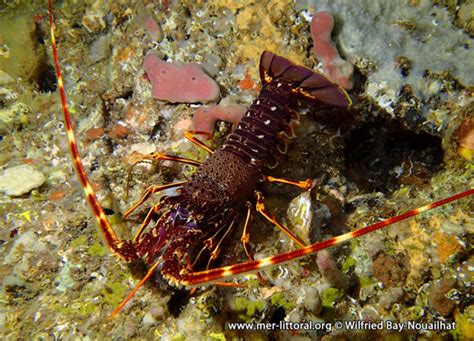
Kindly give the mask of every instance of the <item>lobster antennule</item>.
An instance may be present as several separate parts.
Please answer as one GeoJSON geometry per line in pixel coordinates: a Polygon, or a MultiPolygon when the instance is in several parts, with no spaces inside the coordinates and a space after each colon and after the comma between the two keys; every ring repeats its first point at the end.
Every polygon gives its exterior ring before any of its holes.
{"type": "Polygon", "coordinates": [[[346,107],[352,104],[350,97],[343,88],[325,76],[321,74],[302,66],[297,65],[285,58],[277,55],[269,51],[264,51],[261,56],[259,68],[262,84],[266,85],[275,80],[279,80],[284,81],[292,85],[294,93],[299,97],[306,100],[320,104],[330,106],[337,106],[346,107]]]}

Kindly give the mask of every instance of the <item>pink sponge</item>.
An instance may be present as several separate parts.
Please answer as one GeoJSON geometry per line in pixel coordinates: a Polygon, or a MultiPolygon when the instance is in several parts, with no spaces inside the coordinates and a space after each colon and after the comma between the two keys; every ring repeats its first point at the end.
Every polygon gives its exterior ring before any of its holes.
{"type": "Polygon", "coordinates": [[[200,65],[196,63],[178,64],[180,63],[170,63],[160,60],[154,53],[150,53],[145,57],[144,64],[144,69],[152,84],[152,96],[161,100],[165,100],[170,102],[189,103],[200,102],[205,103],[219,99],[220,90],[217,83],[206,74],[200,65]]]}
{"type": "Polygon", "coordinates": [[[207,133],[211,136],[213,131],[216,120],[221,120],[235,124],[237,124],[245,113],[247,109],[245,106],[234,104],[230,104],[226,106],[211,105],[209,106],[202,106],[196,110],[193,116],[193,126],[194,130],[207,133]]]}
{"type": "Polygon", "coordinates": [[[333,17],[329,12],[321,11],[314,15],[311,22],[311,33],[314,44],[314,52],[315,56],[323,65],[324,73],[335,82],[346,89],[351,89],[353,85],[351,79],[353,72],[353,68],[352,64],[344,60],[340,57],[335,45],[331,40],[331,32],[334,25],[334,21],[333,17]]]}

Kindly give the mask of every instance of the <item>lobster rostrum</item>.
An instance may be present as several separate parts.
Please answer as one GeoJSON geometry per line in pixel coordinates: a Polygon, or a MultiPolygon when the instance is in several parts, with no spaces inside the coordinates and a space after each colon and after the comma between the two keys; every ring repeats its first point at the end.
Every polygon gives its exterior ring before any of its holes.
{"type": "Polygon", "coordinates": [[[158,204],[151,207],[144,221],[131,241],[122,240],[117,237],[95,195],[82,163],[73,131],[60,69],[53,24],[52,4],[49,0],[49,14],[53,52],[67,134],[73,161],[83,189],[107,244],[115,254],[127,261],[142,259],[151,266],[146,275],[120,306],[115,309],[111,316],[115,315],[155,271],[159,270],[170,284],[190,287],[210,283],[227,284],[220,280],[239,274],[256,271],[269,266],[294,260],[357,237],[474,193],[471,189],[391,218],[318,243],[307,245],[280,223],[266,210],[263,195],[256,189],[261,182],[280,182],[306,189],[312,188],[312,180],[292,181],[264,175],[265,167],[274,163],[278,155],[286,149],[287,137],[294,137],[290,124],[298,119],[297,108],[300,99],[309,102],[317,107],[348,107],[351,103],[350,98],[342,88],[324,76],[268,51],[262,53],[259,67],[262,85],[260,93],[221,148],[214,152],[190,132],[185,132],[185,137],[211,154],[204,162],[158,153],[153,153],[143,158],[151,160],[171,160],[199,167],[190,180],[149,187],[138,202],[123,215],[127,217],[153,194],[169,188],[178,188],[176,196],[162,196],[158,204]],[[249,242],[249,230],[253,207],[265,218],[279,228],[298,245],[299,249],[255,261],[249,242]],[[243,212],[245,219],[241,241],[249,261],[218,268],[212,268],[213,261],[218,257],[222,244],[231,233],[243,212]],[[145,231],[155,215],[159,216],[154,226],[145,231]]]}

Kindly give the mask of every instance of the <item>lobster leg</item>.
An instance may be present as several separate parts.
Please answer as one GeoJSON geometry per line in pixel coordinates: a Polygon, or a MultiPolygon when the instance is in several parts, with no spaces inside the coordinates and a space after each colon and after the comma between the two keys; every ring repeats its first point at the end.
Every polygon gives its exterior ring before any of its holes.
{"type": "MultiPolygon", "coordinates": [[[[218,256],[220,252],[222,243],[225,239],[230,233],[232,231],[235,220],[231,222],[231,223],[226,230],[226,231],[219,241],[218,243],[212,252],[207,264],[206,269],[207,271],[211,265],[212,261],[214,261],[218,256]]],[[[245,287],[245,285],[237,283],[229,282],[224,282],[218,281],[214,283],[214,284],[218,286],[227,287],[241,288],[245,287]]]]}
{"type": "Polygon", "coordinates": [[[311,189],[313,186],[313,182],[310,178],[304,181],[293,181],[285,179],[280,178],[276,178],[272,176],[265,176],[264,180],[271,183],[277,182],[275,183],[283,183],[295,186],[302,189],[307,190],[311,189]]]}
{"type": "Polygon", "coordinates": [[[210,148],[203,142],[197,138],[192,135],[200,134],[204,134],[209,135],[208,133],[196,131],[185,131],[184,134],[185,138],[189,140],[191,142],[195,144],[206,151],[210,154],[212,154],[215,152],[210,148]]]}
{"type": "MultiPolygon", "coordinates": [[[[121,303],[120,305],[115,308],[113,312],[109,315],[108,319],[111,320],[133,297],[137,292],[144,284],[154,273],[156,269],[161,263],[161,256],[149,269],[146,275],[142,279],[128,295],[121,303]]],[[[206,269],[208,269],[211,263],[218,255],[220,249],[220,245],[233,228],[235,221],[231,221],[233,222],[228,226],[226,231],[214,249],[212,253],[208,263],[206,269]]],[[[217,281],[213,284],[220,286],[227,287],[234,287],[241,288],[245,286],[237,283],[227,282],[223,282],[217,281]]],[[[197,261],[203,250],[202,249],[197,258],[192,265],[189,259],[188,265],[191,270],[197,261]]],[[[152,207],[147,217],[152,213],[157,205],[152,207]]],[[[190,294],[193,295],[197,288],[192,288],[190,294]]],[[[139,235],[138,232],[134,239],[134,240],[138,238],[139,235]]],[[[220,229],[213,237],[214,237],[222,230],[220,229]]],[[[140,232],[142,230],[143,224],[139,231],[140,232]]]]}
{"type": "Polygon", "coordinates": [[[470,189],[465,191],[426,205],[376,223],[368,226],[359,228],[353,231],[316,243],[306,246],[300,249],[294,250],[276,255],[253,261],[249,261],[214,269],[198,272],[188,274],[185,280],[180,281],[181,285],[193,286],[211,283],[215,281],[241,274],[260,270],[267,267],[285,263],[294,260],[299,259],[327,248],[343,243],[352,239],[357,238],[395,223],[409,218],[443,205],[474,194],[474,189],[470,189]]]}
{"type": "Polygon", "coordinates": [[[227,228],[224,234],[220,239],[216,246],[211,253],[210,257],[207,264],[206,269],[208,269],[213,261],[217,258],[220,252],[221,248],[221,246],[223,242],[232,230],[234,226],[235,222],[235,220],[233,220],[227,228]]]}
{"type": "Polygon", "coordinates": [[[146,189],[140,200],[124,213],[123,217],[125,218],[131,214],[134,210],[142,204],[153,194],[167,189],[181,186],[187,182],[188,181],[181,181],[179,182],[171,183],[164,185],[153,185],[146,189]]]}
{"type": "Polygon", "coordinates": [[[143,231],[150,222],[152,220],[153,214],[158,212],[161,208],[162,207],[158,204],[151,207],[144,221],[138,230],[133,239],[134,244],[138,239],[140,235],[141,235],[143,231]]]}
{"type": "Polygon", "coordinates": [[[127,178],[126,191],[126,196],[128,199],[128,194],[129,184],[133,168],[134,167],[138,164],[142,162],[144,162],[148,160],[159,160],[157,161],[166,160],[173,161],[187,164],[198,167],[203,163],[201,162],[196,160],[174,156],[164,154],[160,153],[150,153],[152,154],[142,156],[140,160],[136,161],[130,168],[128,172],[127,178]]]}
{"type": "Polygon", "coordinates": [[[145,160],[149,159],[158,160],[166,160],[178,162],[188,164],[195,166],[199,166],[203,163],[199,161],[181,157],[168,155],[159,153],[152,153],[148,155],[146,155],[142,158],[145,160]]]}
{"type": "Polygon", "coordinates": [[[144,284],[148,279],[151,275],[152,276],[155,270],[161,262],[161,259],[160,259],[154,263],[150,268],[145,276],[139,283],[126,298],[120,305],[115,308],[113,312],[109,315],[108,319],[110,320],[126,305],[135,294],[144,284]]]}
{"type": "MultiPolygon", "coordinates": [[[[251,217],[251,210],[252,210],[250,202],[247,202],[246,207],[247,205],[247,213],[245,222],[241,238],[241,242],[242,242],[244,250],[248,258],[252,261],[254,261],[254,259],[253,252],[249,243],[250,237],[248,230],[248,226],[250,225],[251,217]]],[[[259,281],[261,285],[265,285],[267,281],[262,275],[260,272],[257,272],[257,276],[259,281]]]]}
{"type": "Polygon", "coordinates": [[[225,227],[225,225],[224,225],[220,227],[219,228],[212,236],[208,238],[204,241],[204,245],[199,252],[195,258],[192,264],[193,269],[194,267],[198,262],[202,255],[205,250],[213,250],[215,247],[216,239],[218,235],[222,232],[225,227]]]}
{"type": "Polygon", "coordinates": [[[302,248],[306,246],[306,244],[299,238],[290,231],[285,226],[278,222],[274,216],[266,210],[264,202],[264,198],[261,192],[257,191],[255,191],[257,197],[256,210],[262,215],[270,222],[276,226],[281,230],[300,247],[302,248]]]}

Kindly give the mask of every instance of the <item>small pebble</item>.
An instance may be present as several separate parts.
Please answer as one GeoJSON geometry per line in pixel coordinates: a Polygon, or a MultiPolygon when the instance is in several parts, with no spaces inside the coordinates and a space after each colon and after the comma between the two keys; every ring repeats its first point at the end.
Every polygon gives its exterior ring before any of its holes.
{"type": "Polygon", "coordinates": [[[372,273],[378,280],[382,282],[385,287],[398,287],[404,284],[408,274],[409,268],[409,260],[407,256],[403,254],[391,255],[387,255],[382,253],[377,255],[372,264],[372,273]]]}
{"type": "Polygon", "coordinates": [[[142,322],[144,326],[149,326],[153,325],[156,321],[152,315],[151,312],[149,312],[144,315],[142,322]]]}
{"type": "Polygon", "coordinates": [[[156,150],[156,146],[153,144],[145,142],[141,143],[136,143],[131,145],[130,148],[130,152],[137,152],[144,155],[150,154],[155,152],[156,150]]]}
{"type": "Polygon", "coordinates": [[[19,196],[29,192],[33,189],[41,186],[47,180],[43,173],[37,170],[29,165],[19,165],[5,169],[3,173],[0,177],[0,190],[6,194],[12,196],[19,196]]]}
{"type": "Polygon", "coordinates": [[[304,301],[304,305],[305,309],[312,313],[316,315],[320,313],[321,312],[323,307],[319,292],[317,288],[311,287],[309,287],[305,289],[304,301]]]}
{"type": "Polygon", "coordinates": [[[4,85],[15,82],[14,81],[14,80],[9,74],[2,70],[0,70],[0,85],[4,85]]]}
{"type": "Polygon", "coordinates": [[[390,309],[392,305],[400,301],[404,294],[403,288],[399,287],[396,287],[392,288],[388,288],[383,294],[380,298],[380,302],[384,309],[390,309]]]}
{"type": "Polygon", "coordinates": [[[164,318],[165,314],[165,309],[160,306],[155,306],[151,308],[150,312],[152,316],[155,320],[161,320],[164,318]]]}
{"type": "Polygon", "coordinates": [[[110,52],[110,39],[108,35],[102,35],[93,42],[90,49],[90,61],[93,63],[97,62],[106,58],[107,58],[110,52]]]}
{"type": "Polygon", "coordinates": [[[456,303],[445,295],[456,285],[456,280],[452,278],[442,278],[434,283],[430,290],[428,298],[430,307],[443,316],[447,316],[451,313],[456,303]]]}

